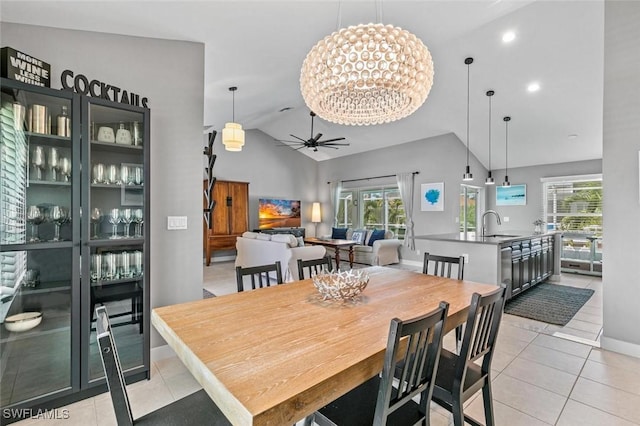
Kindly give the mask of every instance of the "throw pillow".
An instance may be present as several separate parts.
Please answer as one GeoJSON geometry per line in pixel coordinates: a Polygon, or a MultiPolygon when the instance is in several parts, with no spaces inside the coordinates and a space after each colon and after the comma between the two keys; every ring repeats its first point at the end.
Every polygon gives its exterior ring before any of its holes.
{"type": "Polygon", "coordinates": [[[354,230],[351,237],[352,241],[356,241],[358,245],[363,245],[364,243],[365,238],[366,234],[366,230],[354,230]]]}
{"type": "Polygon", "coordinates": [[[346,239],[346,236],[348,228],[332,228],[332,233],[331,238],[334,239],[346,239]]]}
{"type": "Polygon", "coordinates": [[[385,231],[383,230],[373,230],[369,239],[368,244],[369,246],[373,246],[373,243],[377,240],[382,240],[384,239],[385,231]]]}
{"type": "Polygon", "coordinates": [[[300,236],[298,237],[296,237],[298,243],[298,247],[303,247],[304,245],[304,237],[300,236]]]}

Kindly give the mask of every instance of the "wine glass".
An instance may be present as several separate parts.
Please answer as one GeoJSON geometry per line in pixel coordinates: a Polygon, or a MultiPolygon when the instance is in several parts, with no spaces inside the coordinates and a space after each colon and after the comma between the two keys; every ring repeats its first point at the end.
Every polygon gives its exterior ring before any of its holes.
{"type": "Polygon", "coordinates": [[[50,147],[49,150],[48,156],[49,176],[51,181],[58,181],[58,173],[60,166],[60,159],[58,149],[54,147],[50,147]]]}
{"type": "Polygon", "coordinates": [[[108,218],[109,223],[112,224],[113,228],[112,235],[109,239],[118,239],[119,237],[117,233],[118,225],[120,222],[120,212],[118,208],[112,208],[110,211],[108,218]]]}
{"type": "Polygon", "coordinates": [[[120,179],[122,184],[125,185],[129,185],[132,178],[132,174],[130,172],[130,168],[127,166],[123,164],[122,166],[121,164],[120,175],[120,179]]]}
{"type": "Polygon", "coordinates": [[[134,231],[134,237],[138,238],[142,237],[143,210],[141,209],[136,209],[133,211],[133,215],[134,231]]]}
{"type": "Polygon", "coordinates": [[[107,168],[107,183],[112,184],[119,184],[121,183],[120,178],[120,174],[118,169],[116,165],[110,164],[107,168]]]}
{"type": "Polygon", "coordinates": [[[63,157],[60,161],[60,166],[59,168],[64,182],[68,182],[70,181],[71,173],[71,162],[69,158],[63,157]]]}
{"type": "Polygon", "coordinates": [[[37,242],[42,240],[39,237],[39,225],[44,222],[45,217],[41,210],[38,206],[33,205],[28,207],[27,214],[27,222],[31,224],[31,237],[28,242],[37,242]]]}
{"type": "Polygon", "coordinates": [[[139,166],[135,166],[133,173],[134,177],[133,178],[133,183],[136,185],[142,185],[144,177],[143,176],[143,168],[139,166]]]}
{"type": "Polygon", "coordinates": [[[98,231],[98,226],[99,224],[102,220],[103,219],[102,215],[102,211],[98,208],[93,208],[91,211],[91,215],[90,215],[92,226],[93,224],[93,235],[90,239],[97,239],[99,238],[98,231]]]}
{"type": "Polygon", "coordinates": [[[60,237],[60,228],[62,224],[67,222],[68,216],[66,210],[60,206],[56,205],[52,206],[49,215],[50,219],[54,224],[55,228],[54,229],[54,238],[50,241],[63,241],[60,237]]]}
{"type": "Polygon", "coordinates": [[[100,184],[105,183],[105,168],[104,164],[100,163],[98,163],[93,166],[93,181],[91,181],[95,184],[100,184]]]}
{"type": "Polygon", "coordinates": [[[45,157],[44,150],[42,146],[34,146],[32,155],[31,160],[31,164],[33,165],[34,169],[35,180],[43,180],[43,170],[45,166],[45,157]]]}
{"type": "Polygon", "coordinates": [[[120,210],[120,222],[124,224],[124,238],[130,238],[129,232],[130,230],[130,225],[132,221],[133,216],[132,215],[132,210],[128,208],[120,210]]]}

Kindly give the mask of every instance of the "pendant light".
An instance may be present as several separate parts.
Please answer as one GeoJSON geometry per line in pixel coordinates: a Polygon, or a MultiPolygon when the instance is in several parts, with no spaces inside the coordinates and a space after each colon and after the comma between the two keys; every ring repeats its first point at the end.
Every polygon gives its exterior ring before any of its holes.
{"type": "Polygon", "coordinates": [[[505,123],[505,178],[503,183],[502,184],[503,187],[510,187],[511,185],[509,181],[508,174],[508,124],[512,117],[506,116],[503,119],[505,123]]]}
{"type": "Polygon", "coordinates": [[[469,121],[470,87],[470,66],[473,62],[473,58],[467,57],[464,62],[467,66],[467,113],[466,124],[467,128],[466,137],[467,146],[466,159],[466,167],[465,172],[463,175],[463,181],[473,181],[473,176],[470,170],[469,159],[470,155],[469,144],[469,121]]]}
{"type": "Polygon", "coordinates": [[[245,141],[245,133],[241,125],[235,122],[235,92],[238,88],[234,86],[229,88],[233,95],[233,99],[232,122],[226,123],[222,133],[222,141],[227,151],[232,151],[236,152],[241,151],[245,141]]]}
{"type": "Polygon", "coordinates": [[[491,123],[492,101],[492,96],[496,93],[492,90],[490,90],[485,93],[489,100],[489,126],[488,135],[489,151],[488,149],[489,156],[489,160],[488,162],[489,166],[488,175],[485,181],[485,185],[494,185],[495,181],[492,176],[491,163],[491,123]]]}

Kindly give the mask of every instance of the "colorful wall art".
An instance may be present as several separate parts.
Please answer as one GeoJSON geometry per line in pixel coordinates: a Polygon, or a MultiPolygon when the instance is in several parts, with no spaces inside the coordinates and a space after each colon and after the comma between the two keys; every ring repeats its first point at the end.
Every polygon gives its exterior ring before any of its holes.
{"type": "Polygon", "coordinates": [[[438,183],[431,183],[421,184],[421,211],[444,211],[444,185],[443,181],[438,183]]]}
{"type": "Polygon", "coordinates": [[[508,187],[496,186],[496,206],[511,206],[526,205],[526,184],[519,184],[517,185],[512,185],[508,187]]]}

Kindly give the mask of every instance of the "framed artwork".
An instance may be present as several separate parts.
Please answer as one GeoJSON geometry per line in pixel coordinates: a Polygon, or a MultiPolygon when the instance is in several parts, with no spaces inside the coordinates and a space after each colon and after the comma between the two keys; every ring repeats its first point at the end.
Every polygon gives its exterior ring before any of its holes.
{"type": "Polygon", "coordinates": [[[437,183],[429,183],[421,184],[421,211],[444,211],[444,184],[442,181],[437,183]]]}
{"type": "Polygon", "coordinates": [[[496,186],[496,206],[513,206],[526,205],[526,184],[519,184],[517,185],[512,185],[509,187],[496,186]]]}

